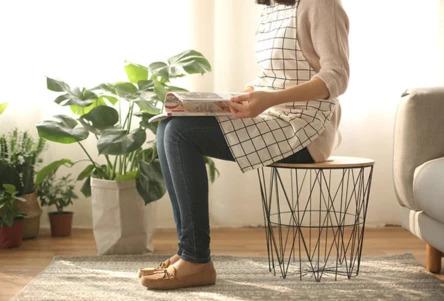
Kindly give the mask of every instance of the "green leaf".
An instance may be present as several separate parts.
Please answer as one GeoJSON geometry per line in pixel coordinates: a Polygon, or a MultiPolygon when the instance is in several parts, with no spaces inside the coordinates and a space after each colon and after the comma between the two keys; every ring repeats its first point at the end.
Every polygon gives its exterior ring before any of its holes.
{"type": "Polygon", "coordinates": [[[149,79],[148,78],[148,69],[145,67],[141,65],[135,64],[127,64],[125,67],[125,71],[127,75],[129,81],[136,84],[140,81],[149,79]]]}
{"type": "Polygon", "coordinates": [[[108,129],[103,131],[99,139],[97,144],[98,150],[100,154],[113,155],[120,155],[127,154],[136,150],[142,146],[146,139],[146,132],[142,129],[138,128],[128,133],[128,130],[118,129],[108,129]]]}
{"type": "Polygon", "coordinates": [[[65,106],[71,106],[86,107],[91,106],[89,105],[93,104],[93,100],[89,99],[84,100],[77,98],[70,98],[62,104],[60,105],[65,106]]]}
{"type": "Polygon", "coordinates": [[[119,118],[119,114],[114,108],[102,105],[93,109],[88,113],[82,116],[80,118],[91,122],[92,127],[101,130],[114,126],[118,122],[119,118]]]}
{"type": "Polygon", "coordinates": [[[120,82],[122,83],[117,83],[113,85],[117,95],[121,97],[128,98],[133,98],[137,97],[137,93],[138,91],[137,87],[133,84],[128,82],[120,82]]]}
{"type": "Polygon", "coordinates": [[[119,100],[115,97],[107,95],[104,95],[102,96],[98,99],[107,100],[110,104],[115,105],[118,101],[119,100]]]}
{"type": "Polygon", "coordinates": [[[78,176],[77,179],[77,181],[80,181],[85,179],[89,177],[93,174],[95,168],[96,167],[92,164],[89,165],[85,167],[78,176]]]}
{"type": "Polygon", "coordinates": [[[89,106],[95,102],[98,98],[98,96],[93,92],[84,88],[82,89],[76,88],[73,91],[69,91],[68,93],[58,96],[55,100],[56,103],[63,106],[72,106],[85,107],[89,106]]]}
{"type": "Polygon", "coordinates": [[[165,98],[166,92],[165,86],[160,82],[156,81],[154,81],[154,91],[159,100],[161,100],[163,102],[165,98]]]}
{"type": "Polygon", "coordinates": [[[72,167],[74,164],[71,160],[67,159],[62,159],[53,162],[47,165],[40,170],[36,175],[36,184],[35,182],[36,187],[40,186],[41,183],[48,177],[56,173],[58,169],[62,166],[72,167]]]}
{"type": "Polygon", "coordinates": [[[159,81],[165,82],[169,81],[169,65],[163,62],[154,62],[149,65],[150,74],[151,73],[153,78],[153,76],[157,77],[156,80],[161,80],[159,81]]]}
{"type": "Polygon", "coordinates": [[[78,123],[77,121],[68,116],[62,115],[53,116],[55,120],[50,120],[44,121],[38,124],[37,128],[39,136],[50,141],[66,144],[70,144],[84,140],[88,137],[89,133],[84,127],[77,127],[78,123]]]}
{"type": "Polygon", "coordinates": [[[81,188],[81,190],[82,194],[86,197],[90,197],[91,195],[91,187],[90,180],[91,182],[91,177],[88,177],[84,182],[81,188]]]}
{"type": "Polygon", "coordinates": [[[80,99],[85,100],[94,100],[98,98],[98,97],[95,93],[90,90],[83,88],[81,91],[80,99]]]}
{"type": "Polygon", "coordinates": [[[111,84],[102,84],[97,87],[93,89],[100,89],[104,91],[109,92],[113,94],[117,94],[115,87],[111,84]]]}
{"type": "Polygon", "coordinates": [[[87,114],[92,110],[97,107],[102,105],[106,105],[105,101],[103,97],[99,97],[88,106],[84,107],[85,106],[71,105],[70,107],[71,111],[75,114],[79,116],[81,116],[87,114]]]}
{"type": "Polygon", "coordinates": [[[55,103],[60,104],[69,99],[70,97],[70,95],[68,94],[64,94],[59,96],[54,100],[55,103]]]}
{"type": "Polygon", "coordinates": [[[159,122],[148,122],[150,121],[148,120],[158,114],[152,114],[145,112],[140,112],[142,113],[137,113],[136,115],[141,118],[140,125],[140,127],[144,128],[148,128],[152,133],[156,135],[157,133],[157,128],[159,124],[159,122]]]}
{"type": "Polygon", "coordinates": [[[162,109],[155,107],[155,104],[151,101],[141,100],[137,100],[139,101],[135,101],[141,111],[141,112],[145,112],[154,115],[156,115],[161,113],[162,109]]]}
{"type": "Polygon", "coordinates": [[[90,124],[89,122],[85,120],[80,118],[79,120],[78,120],[81,125],[88,131],[92,133],[97,136],[98,135],[100,134],[100,130],[98,129],[97,129],[91,125],[90,124]]]}
{"type": "Polygon", "coordinates": [[[144,161],[140,162],[139,170],[139,175],[136,180],[136,186],[139,193],[143,199],[146,205],[159,199],[164,195],[166,191],[162,173],[159,160],[155,160],[154,162],[148,163],[144,161]]]}
{"type": "Polygon", "coordinates": [[[70,90],[70,89],[69,85],[61,81],[58,81],[54,79],[47,77],[47,89],[56,92],[69,92],[70,90]]]}
{"type": "Polygon", "coordinates": [[[8,184],[2,184],[3,188],[7,193],[11,195],[15,195],[16,193],[16,187],[14,185],[8,184]]]}
{"type": "Polygon", "coordinates": [[[175,56],[171,57],[168,61],[170,65],[170,77],[176,77],[183,76],[183,71],[188,74],[196,74],[198,73],[203,74],[211,71],[211,66],[207,59],[203,55],[203,54],[197,51],[193,50],[187,50],[175,56]]]}
{"type": "Polygon", "coordinates": [[[145,80],[143,81],[139,81],[138,84],[139,90],[144,91],[153,91],[154,87],[154,83],[153,80],[145,80]]]}
{"type": "Polygon", "coordinates": [[[2,114],[6,109],[8,105],[7,103],[0,103],[0,114],[2,114]]]}
{"type": "Polygon", "coordinates": [[[206,164],[208,172],[208,177],[211,183],[215,183],[214,182],[216,178],[220,174],[218,170],[215,165],[214,161],[210,158],[208,157],[204,157],[204,160],[206,164]]]}

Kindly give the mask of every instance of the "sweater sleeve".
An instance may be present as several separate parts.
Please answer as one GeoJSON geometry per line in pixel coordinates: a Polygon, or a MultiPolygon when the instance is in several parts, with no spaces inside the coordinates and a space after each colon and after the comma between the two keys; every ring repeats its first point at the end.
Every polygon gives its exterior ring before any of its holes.
{"type": "Polygon", "coordinates": [[[299,23],[303,24],[304,29],[311,40],[312,48],[319,59],[320,68],[318,72],[314,77],[322,80],[326,85],[330,94],[330,98],[334,98],[344,93],[347,87],[349,78],[349,62],[348,64],[349,52],[348,39],[349,25],[348,18],[339,0],[308,0],[305,4],[306,11],[300,16],[304,19],[299,23]]]}

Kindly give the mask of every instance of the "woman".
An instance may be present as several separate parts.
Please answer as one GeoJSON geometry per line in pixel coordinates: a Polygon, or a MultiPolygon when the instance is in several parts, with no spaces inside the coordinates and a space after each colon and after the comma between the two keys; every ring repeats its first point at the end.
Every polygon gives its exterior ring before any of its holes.
{"type": "Polygon", "coordinates": [[[265,4],[257,34],[257,59],[262,71],[248,89],[246,94],[232,99],[230,106],[233,117],[200,117],[170,118],[161,122],[157,133],[159,157],[167,188],[172,204],[179,242],[178,252],[156,268],[141,269],[140,274],[143,285],[151,289],[166,289],[215,284],[216,272],[210,258],[210,235],[208,209],[208,181],[203,157],[208,156],[225,160],[235,161],[243,172],[276,162],[301,163],[318,162],[326,160],[333,149],[340,116],[340,109],[337,97],[345,91],[349,77],[348,54],[348,20],[339,0],[256,0],[260,4],[265,4]]]}

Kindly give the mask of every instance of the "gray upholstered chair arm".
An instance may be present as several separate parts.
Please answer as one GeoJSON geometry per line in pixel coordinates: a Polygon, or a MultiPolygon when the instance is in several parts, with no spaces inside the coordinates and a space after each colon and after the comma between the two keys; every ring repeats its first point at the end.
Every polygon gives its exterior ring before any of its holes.
{"type": "Polygon", "coordinates": [[[415,202],[413,196],[413,176],[415,168],[427,161],[444,156],[444,88],[426,88],[424,89],[414,89],[407,91],[403,97],[399,106],[396,118],[394,133],[394,182],[397,198],[401,205],[416,210],[421,210],[415,202]]]}

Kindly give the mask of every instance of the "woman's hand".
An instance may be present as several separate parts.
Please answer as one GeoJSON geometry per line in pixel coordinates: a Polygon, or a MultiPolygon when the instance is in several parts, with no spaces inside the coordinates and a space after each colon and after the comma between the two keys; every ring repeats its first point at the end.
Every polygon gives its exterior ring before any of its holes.
{"type": "Polygon", "coordinates": [[[241,118],[251,118],[256,117],[267,109],[272,105],[272,92],[260,91],[249,92],[249,93],[232,98],[229,104],[230,106],[230,110],[234,117],[241,118]]]}

